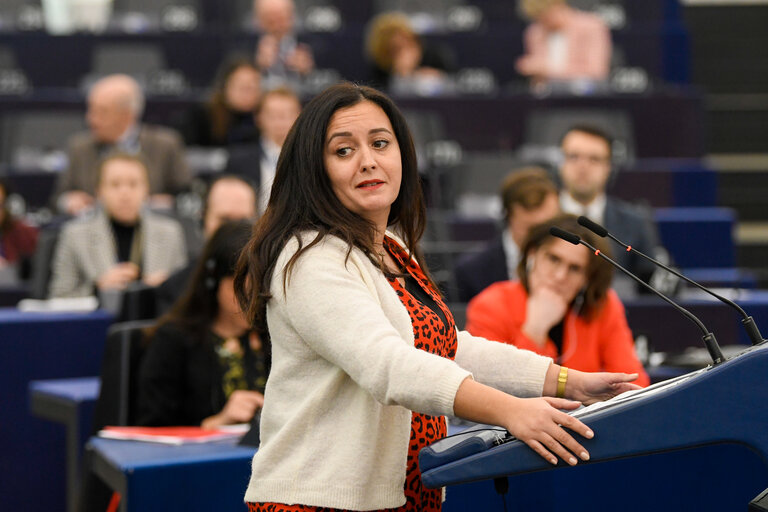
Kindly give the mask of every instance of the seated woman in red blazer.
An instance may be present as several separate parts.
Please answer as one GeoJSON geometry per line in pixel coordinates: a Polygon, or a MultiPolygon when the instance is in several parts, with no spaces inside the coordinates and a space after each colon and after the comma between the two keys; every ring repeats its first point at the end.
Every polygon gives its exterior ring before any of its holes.
{"type": "Polygon", "coordinates": [[[467,330],[474,335],[507,343],[551,357],[560,364],[583,371],[599,371],[639,373],[635,383],[644,386],[649,385],[649,378],[635,352],[632,335],[627,323],[624,308],[617,295],[610,287],[613,268],[600,258],[593,256],[586,247],[573,245],[549,234],[550,225],[576,234],[603,252],[608,252],[602,240],[578,224],[574,215],[562,215],[532,228],[521,250],[522,257],[518,267],[519,281],[503,281],[491,285],[469,302],[467,310],[467,330]]]}

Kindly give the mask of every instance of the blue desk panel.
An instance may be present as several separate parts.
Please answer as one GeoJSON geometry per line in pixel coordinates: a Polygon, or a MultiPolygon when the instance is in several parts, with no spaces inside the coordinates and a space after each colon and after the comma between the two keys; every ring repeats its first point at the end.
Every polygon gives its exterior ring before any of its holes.
{"type": "MultiPolygon", "coordinates": [[[[581,465],[571,468],[562,467],[557,470],[518,475],[508,478],[509,490],[505,496],[507,510],[511,512],[617,512],[682,512],[687,511],[706,512],[747,511],[746,503],[768,484],[768,466],[751,449],[739,444],[728,444],[702,447],[614,461],[581,465]],[[717,491],[722,487],[721,482],[729,482],[728,496],[739,495],[743,497],[742,506],[733,508],[733,501],[717,491]],[[734,472],[744,477],[733,478],[734,472]]],[[[504,510],[501,496],[495,491],[493,481],[488,480],[448,487],[443,512],[460,512],[472,510],[487,512],[500,512],[504,510]]]]}
{"type": "Polygon", "coordinates": [[[256,448],[235,445],[233,441],[175,446],[143,442],[92,438],[86,447],[92,454],[94,470],[113,490],[120,492],[123,497],[120,509],[124,512],[164,512],[177,511],[184,512],[222,510],[230,511],[247,510],[243,500],[250,475],[251,461],[256,448]]]}
{"type": "Polygon", "coordinates": [[[733,241],[733,231],[736,219],[734,211],[727,208],[705,207],[681,207],[677,208],[659,208],[654,212],[662,243],[670,253],[676,265],[683,268],[704,267],[735,267],[735,245],[733,241]]]}
{"type": "Polygon", "coordinates": [[[66,469],[67,487],[67,511],[75,512],[79,487],[80,469],[80,459],[85,442],[90,435],[94,405],[99,396],[100,380],[97,376],[68,379],[53,379],[29,382],[30,410],[35,416],[62,424],[66,433],[66,451],[67,465],[66,469]]]}
{"type": "MultiPolygon", "coordinates": [[[[628,323],[635,336],[644,335],[648,337],[650,349],[658,352],[679,353],[690,347],[703,347],[701,331],[688,319],[660,299],[654,296],[640,296],[624,302],[628,323]]],[[[748,345],[750,342],[741,324],[741,318],[735,310],[714,299],[709,300],[690,299],[676,301],[682,306],[698,317],[715,336],[721,345],[748,345]]],[[[744,290],[734,299],[755,321],[764,339],[768,336],[768,291],[754,290],[744,290]]]]}
{"type": "Polygon", "coordinates": [[[65,502],[65,431],[58,425],[32,416],[29,410],[28,387],[29,381],[46,379],[81,377],[99,374],[106,331],[113,318],[110,314],[102,311],[87,313],[21,313],[14,309],[0,309],[0,387],[2,393],[0,433],[0,511],[49,511],[53,508],[63,510],[65,502]],[[45,499],[40,499],[43,491],[45,499]]]}
{"type": "Polygon", "coordinates": [[[608,194],[632,202],[642,201],[652,207],[713,207],[717,205],[718,195],[718,176],[716,171],[705,167],[696,159],[641,159],[636,161],[632,167],[619,169],[609,184],[608,194]]]}

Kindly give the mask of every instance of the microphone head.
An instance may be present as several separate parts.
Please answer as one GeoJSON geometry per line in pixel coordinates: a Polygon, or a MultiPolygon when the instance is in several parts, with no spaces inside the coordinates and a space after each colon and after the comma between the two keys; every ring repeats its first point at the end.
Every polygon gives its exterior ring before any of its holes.
{"type": "Polygon", "coordinates": [[[555,226],[551,226],[549,231],[551,235],[562,239],[570,243],[575,245],[579,245],[581,238],[577,235],[561,229],[555,226]]]}
{"type": "Polygon", "coordinates": [[[608,231],[604,227],[594,222],[585,216],[579,216],[577,220],[578,224],[588,229],[597,235],[601,237],[607,237],[608,231]]]}

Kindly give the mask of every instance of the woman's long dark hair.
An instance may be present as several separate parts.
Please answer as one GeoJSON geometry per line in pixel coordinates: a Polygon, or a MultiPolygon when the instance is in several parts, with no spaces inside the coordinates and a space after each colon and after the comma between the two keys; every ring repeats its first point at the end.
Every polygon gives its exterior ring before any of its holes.
{"type": "Polygon", "coordinates": [[[285,279],[302,253],[328,235],[337,236],[349,245],[349,250],[356,246],[385,272],[382,263],[375,256],[374,242],[375,226],[369,221],[344,207],[333,191],[324,163],[324,150],[326,133],[331,118],[338,110],[369,101],[379,106],[390,120],[401,152],[402,178],[399,194],[391,207],[388,222],[404,240],[406,247],[426,273],[424,261],[417,247],[424,230],[426,213],[417,166],[416,155],[411,135],[403,115],[387,96],[372,88],[348,83],[340,83],[325,90],[307,104],[292,127],[282,148],[270,197],[265,213],[256,225],[254,235],[238,261],[235,277],[235,291],[242,307],[261,335],[267,334],[266,317],[266,304],[271,296],[269,292],[276,260],[285,243],[293,236],[301,243],[300,232],[311,230],[318,231],[318,236],[304,247],[300,247],[288,264],[284,274],[285,279]]]}
{"type": "Polygon", "coordinates": [[[229,129],[233,119],[233,114],[226,100],[226,92],[227,84],[231,76],[240,68],[248,68],[252,70],[260,76],[260,72],[250,59],[244,56],[235,56],[224,62],[218,71],[213,87],[211,95],[207,102],[207,108],[209,112],[211,121],[210,132],[210,136],[213,141],[226,142],[229,129]]]}
{"type": "Polygon", "coordinates": [[[218,285],[222,278],[233,276],[238,256],[247,243],[252,233],[252,224],[249,220],[225,222],[215,232],[206,244],[183,295],[175,302],[170,311],[161,317],[152,331],[147,334],[151,336],[159,326],[170,323],[197,338],[204,339],[219,312],[217,295],[218,285]]]}

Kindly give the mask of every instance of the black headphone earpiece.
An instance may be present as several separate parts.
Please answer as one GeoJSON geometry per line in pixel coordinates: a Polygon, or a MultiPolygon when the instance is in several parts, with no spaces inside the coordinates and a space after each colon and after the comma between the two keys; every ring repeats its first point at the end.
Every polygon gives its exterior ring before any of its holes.
{"type": "Polygon", "coordinates": [[[526,268],[526,274],[530,274],[532,272],[535,262],[535,257],[536,256],[532,255],[531,256],[527,258],[526,263],[525,270],[526,268]]]}
{"type": "Polygon", "coordinates": [[[579,291],[575,297],[573,302],[572,309],[576,315],[580,315],[582,312],[584,307],[586,291],[586,287],[582,287],[579,291]]]}
{"type": "Polygon", "coordinates": [[[214,258],[210,258],[206,260],[204,265],[205,269],[205,275],[204,284],[206,289],[210,291],[214,291],[218,286],[218,280],[215,276],[216,262],[214,258]]]}

